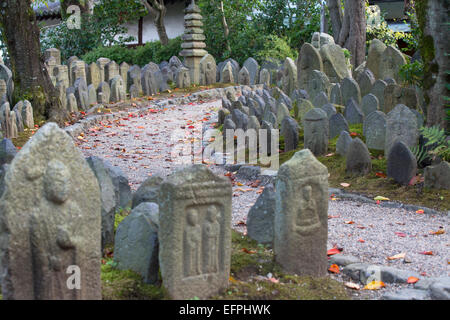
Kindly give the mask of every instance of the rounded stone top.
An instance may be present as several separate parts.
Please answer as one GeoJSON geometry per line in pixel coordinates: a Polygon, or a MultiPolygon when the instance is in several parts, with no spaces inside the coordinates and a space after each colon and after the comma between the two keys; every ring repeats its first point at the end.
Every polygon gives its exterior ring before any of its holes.
{"type": "Polygon", "coordinates": [[[391,118],[395,115],[396,117],[398,114],[398,117],[403,118],[407,115],[411,115],[412,114],[414,115],[411,110],[406,105],[402,104],[397,104],[394,109],[391,110],[387,115],[387,116],[391,118]]]}
{"type": "Polygon", "coordinates": [[[323,109],[319,108],[314,108],[307,112],[305,116],[305,121],[315,121],[320,120],[327,119],[327,114],[323,109]]]}

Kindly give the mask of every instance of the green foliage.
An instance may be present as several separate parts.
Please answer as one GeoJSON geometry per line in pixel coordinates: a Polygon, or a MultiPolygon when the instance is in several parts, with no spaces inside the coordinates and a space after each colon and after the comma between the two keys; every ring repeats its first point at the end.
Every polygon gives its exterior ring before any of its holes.
{"type": "Polygon", "coordinates": [[[411,37],[411,35],[407,33],[403,32],[396,32],[389,28],[386,21],[382,17],[382,20],[379,26],[367,26],[366,33],[366,42],[368,47],[370,43],[373,39],[378,39],[386,45],[391,45],[398,48],[397,43],[398,40],[401,39],[405,40],[411,37]]]}
{"type": "Polygon", "coordinates": [[[291,48],[285,38],[280,38],[275,35],[266,36],[262,45],[262,49],[256,52],[254,56],[255,59],[262,62],[269,58],[273,58],[279,60],[283,60],[287,57],[291,57],[294,61],[298,55],[297,51],[291,48]]]}
{"type": "Polygon", "coordinates": [[[6,41],[6,39],[4,39],[3,32],[1,26],[0,27],[0,55],[2,58],[5,64],[8,64],[9,62],[9,58],[7,50],[6,41]]]}
{"type": "Polygon", "coordinates": [[[254,45],[255,39],[259,36],[254,31],[252,20],[253,18],[253,12],[257,9],[259,1],[255,0],[246,1],[238,0],[231,0],[224,2],[224,12],[230,33],[227,40],[224,34],[224,29],[222,23],[222,13],[220,9],[220,1],[216,0],[199,0],[198,4],[202,11],[204,25],[209,27],[204,28],[208,52],[214,56],[218,61],[224,60],[231,57],[242,64],[251,54],[251,49],[254,45]],[[227,43],[229,43],[231,48],[231,53],[227,48],[227,43]]]}
{"type": "MultiPolygon", "coordinates": [[[[417,25],[417,21],[414,9],[412,9],[408,14],[410,20],[412,32],[411,33],[405,32],[396,32],[389,28],[383,14],[381,16],[380,25],[374,26],[368,25],[366,29],[366,36],[367,48],[373,39],[378,39],[386,45],[391,45],[398,48],[397,43],[400,39],[407,43],[407,48],[402,48],[402,50],[407,51],[413,50],[414,51],[418,48],[417,25]]],[[[366,7],[369,5],[367,0],[366,2],[366,7]]],[[[365,16],[368,16],[367,11],[365,16]]]]}
{"type": "Polygon", "coordinates": [[[443,129],[438,126],[434,126],[430,127],[423,127],[419,130],[421,134],[424,138],[426,142],[424,147],[417,146],[410,149],[416,157],[418,165],[422,162],[427,159],[433,159],[438,157],[445,161],[450,161],[450,140],[445,133],[444,129],[443,129]]]}
{"type": "Polygon", "coordinates": [[[120,223],[130,214],[131,210],[131,208],[127,208],[123,209],[121,207],[115,215],[114,229],[115,233],[120,223]]]}
{"type": "Polygon", "coordinates": [[[80,57],[87,52],[101,46],[122,45],[135,40],[136,38],[126,35],[127,30],[123,25],[124,22],[135,20],[146,14],[145,8],[136,0],[100,0],[95,6],[93,15],[85,14],[81,16],[81,29],[70,29],[65,21],[54,27],[41,28],[41,47],[42,51],[54,47],[60,49],[63,60],[75,55],[80,57]]]}
{"type": "Polygon", "coordinates": [[[206,39],[207,49],[219,62],[232,57],[241,64],[249,57],[253,57],[261,63],[269,57],[284,59],[288,56],[294,58],[298,50],[304,42],[310,41],[313,33],[319,30],[320,20],[320,7],[316,1],[308,0],[299,1],[279,0],[253,0],[249,1],[235,0],[224,1],[224,12],[229,30],[229,37],[225,38],[221,12],[218,0],[199,0],[197,4],[201,7],[204,23],[209,28],[204,28],[206,39]],[[229,42],[231,51],[226,47],[229,42]]]}
{"type": "Polygon", "coordinates": [[[127,270],[120,270],[116,268],[116,264],[112,259],[108,259],[101,267],[102,292],[103,300],[164,300],[169,298],[168,294],[162,286],[144,284],[141,276],[133,271],[127,270]]]}
{"type": "Polygon", "coordinates": [[[82,56],[82,59],[89,64],[96,61],[100,57],[108,58],[113,60],[119,64],[125,62],[131,65],[136,64],[142,66],[150,62],[153,62],[158,64],[163,61],[169,59],[173,56],[177,56],[181,50],[181,45],[182,41],[180,36],[169,40],[169,44],[166,47],[161,45],[160,41],[149,42],[142,46],[135,48],[128,48],[124,46],[115,46],[107,47],[101,46],[96,48],[82,56]]]}
{"type": "Polygon", "coordinates": [[[450,140],[446,135],[444,130],[438,126],[433,126],[431,127],[422,127],[420,130],[421,133],[427,141],[426,146],[431,146],[434,148],[428,152],[431,156],[440,158],[445,161],[450,161],[450,140]]]}
{"type": "MultiPolygon", "coordinates": [[[[448,96],[444,96],[445,105],[445,109],[447,125],[447,129],[446,134],[449,135],[450,135],[450,97],[448,96]]],[[[447,81],[445,87],[446,85],[447,92],[449,92],[450,90],[450,84],[448,81],[450,74],[450,70],[446,70],[447,78],[446,76],[447,81]]],[[[450,29],[450,22],[447,22],[446,24],[448,29],[450,29]]],[[[450,55],[449,51],[444,54],[448,57],[450,55]]]]}
{"type": "Polygon", "coordinates": [[[413,63],[408,63],[400,67],[399,74],[399,75],[403,82],[407,83],[406,84],[422,86],[422,81],[424,74],[424,65],[422,61],[417,60],[413,63]]]}
{"type": "Polygon", "coordinates": [[[181,50],[181,46],[182,42],[181,37],[177,37],[169,40],[169,43],[165,46],[161,45],[160,41],[156,41],[147,43],[142,47],[139,47],[136,49],[135,64],[144,65],[151,61],[155,63],[159,63],[163,61],[167,61],[173,56],[178,56],[181,50]]]}
{"type": "Polygon", "coordinates": [[[408,17],[410,25],[410,30],[409,36],[408,36],[403,39],[407,44],[407,50],[415,51],[419,49],[419,44],[421,36],[421,32],[418,21],[415,6],[414,0],[411,0],[411,3],[410,10],[406,13],[408,17]]]}
{"type": "Polygon", "coordinates": [[[344,48],[342,50],[346,59],[350,59],[351,57],[351,53],[348,49],[344,48]]]}
{"type": "Polygon", "coordinates": [[[429,155],[424,147],[419,145],[410,148],[411,152],[413,153],[416,159],[417,164],[419,165],[430,158],[429,155]]]}
{"type": "Polygon", "coordinates": [[[273,34],[287,39],[289,45],[294,49],[298,51],[305,42],[310,42],[312,37],[313,33],[320,30],[320,15],[321,7],[319,1],[315,0],[302,0],[298,1],[282,0],[263,0],[260,5],[258,11],[255,15],[255,23],[261,32],[267,34],[273,34]]]}

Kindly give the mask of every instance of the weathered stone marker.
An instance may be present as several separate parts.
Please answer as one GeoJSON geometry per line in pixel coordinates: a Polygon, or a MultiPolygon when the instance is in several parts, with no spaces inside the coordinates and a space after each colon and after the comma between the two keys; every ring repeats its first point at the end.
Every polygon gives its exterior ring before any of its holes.
{"type": "Polygon", "coordinates": [[[304,145],[306,149],[310,149],[314,155],[319,156],[325,155],[327,151],[328,146],[329,128],[329,123],[327,115],[325,111],[319,108],[314,108],[306,113],[303,123],[304,125],[304,145]]]}
{"type": "Polygon", "coordinates": [[[196,297],[205,299],[227,287],[230,271],[231,239],[231,202],[232,192],[231,185],[228,179],[216,175],[205,166],[198,165],[183,169],[169,176],[161,186],[159,203],[160,207],[160,225],[159,236],[160,246],[159,259],[163,284],[173,299],[188,299],[196,297]]]}
{"type": "Polygon", "coordinates": [[[320,276],[326,275],[327,269],[327,257],[326,253],[327,247],[328,199],[328,169],[318,161],[307,148],[298,152],[287,162],[280,167],[276,184],[276,204],[274,226],[274,245],[275,259],[285,270],[299,275],[320,276]]]}
{"type": "Polygon", "coordinates": [[[114,255],[114,261],[117,262],[117,267],[121,270],[133,270],[142,276],[145,283],[155,283],[158,279],[159,266],[158,261],[158,204],[145,202],[135,208],[119,225],[115,236],[114,255]]]}
{"type": "Polygon", "coordinates": [[[43,127],[33,136],[16,156],[7,171],[4,181],[5,190],[0,201],[0,274],[4,275],[2,281],[3,299],[101,299],[100,259],[101,231],[101,211],[100,192],[98,182],[81,153],[75,146],[71,138],[53,122],[43,127]]]}

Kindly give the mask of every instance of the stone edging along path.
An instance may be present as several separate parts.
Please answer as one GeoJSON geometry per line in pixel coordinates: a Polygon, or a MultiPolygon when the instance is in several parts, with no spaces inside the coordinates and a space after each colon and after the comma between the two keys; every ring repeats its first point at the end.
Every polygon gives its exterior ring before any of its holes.
{"type": "MultiPolygon", "coordinates": [[[[396,201],[380,201],[379,205],[383,207],[390,208],[403,209],[407,211],[411,211],[415,212],[419,210],[423,210],[425,214],[446,214],[450,216],[450,211],[445,212],[437,211],[433,209],[421,206],[406,204],[396,201]]],[[[333,188],[329,188],[330,197],[333,193],[337,198],[358,202],[376,204],[377,202],[372,199],[362,195],[354,193],[347,193],[341,189],[333,188]]]]}
{"type": "MultiPolygon", "coordinates": [[[[199,101],[208,100],[220,99],[226,96],[226,91],[233,89],[237,93],[241,93],[242,88],[246,88],[251,90],[262,89],[264,85],[253,85],[249,86],[233,86],[222,88],[210,89],[193,93],[186,97],[162,99],[153,103],[151,107],[161,109],[167,106],[174,105],[181,105],[199,101]]],[[[83,132],[103,121],[113,121],[128,116],[129,113],[135,113],[139,116],[148,112],[150,105],[142,108],[125,111],[120,111],[115,113],[111,113],[98,115],[90,115],[76,123],[65,128],[65,130],[71,137],[75,139],[83,132]]]]}

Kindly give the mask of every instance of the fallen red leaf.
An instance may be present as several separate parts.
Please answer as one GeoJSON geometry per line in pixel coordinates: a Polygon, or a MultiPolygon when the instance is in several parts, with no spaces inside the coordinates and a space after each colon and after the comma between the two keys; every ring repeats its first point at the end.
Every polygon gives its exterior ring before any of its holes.
{"type": "Polygon", "coordinates": [[[340,215],[328,215],[328,219],[336,218],[340,218],[340,215]]]}
{"type": "Polygon", "coordinates": [[[327,252],[328,257],[329,256],[337,254],[340,254],[341,252],[342,251],[337,248],[331,248],[333,249],[329,249],[327,252]]]}
{"type": "Polygon", "coordinates": [[[396,235],[400,237],[406,237],[406,234],[401,232],[395,232],[396,235]]]}
{"type": "Polygon", "coordinates": [[[340,273],[339,266],[335,264],[333,264],[329,267],[328,271],[333,272],[331,273],[336,273],[336,274],[340,273]]]}
{"type": "Polygon", "coordinates": [[[379,172],[375,173],[375,175],[381,178],[385,178],[388,176],[384,173],[382,172],[379,172]]]}
{"type": "Polygon", "coordinates": [[[419,281],[419,278],[417,278],[412,276],[407,279],[407,283],[412,284],[413,284],[419,281]]]}

